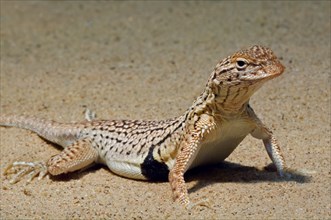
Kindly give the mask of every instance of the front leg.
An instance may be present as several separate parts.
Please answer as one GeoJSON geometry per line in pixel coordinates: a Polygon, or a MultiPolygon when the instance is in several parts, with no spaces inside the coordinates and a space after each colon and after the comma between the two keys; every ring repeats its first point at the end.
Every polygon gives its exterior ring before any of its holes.
{"type": "Polygon", "coordinates": [[[185,135],[184,139],[180,146],[178,154],[176,157],[176,162],[174,166],[169,173],[169,181],[172,189],[173,195],[174,200],[178,202],[186,207],[188,207],[190,203],[187,189],[185,185],[184,174],[194,159],[199,150],[199,134],[194,132],[185,135]]]}
{"type": "Polygon", "coordinates": [[[189,200],[188,193],[187,189],[185,185],[184,174],[189,168],[199,151],[201,144],[205,137],[209,132],[215,128],[215,124],[212,117],[204,114],[204,115],[197,116],[197,115],[193,118],[193,122],[186,127],[186,129],[183,140],[180,144],[178,152],[176,156],[176,162],[174,166],[170,171],[169,176],[169,181],[172,189],[174,200],[179,202],[179,203],[187,208],[193,207],[189,200]]]}
{"type": "Polygon", "coordinates": [[[249,107],[249,113],[252,118],[254,123],[255,123],[256,127],[251,133],[252,136],[258,139],[262,139],[267,152],[270,158],[276,167],[278,173],[282,178],[284,175],[285,170],[286,172],[286,166],[285,161],[280,148],[275,137],[274,136],[271,130],[266,127],[256,115],[251,107],[250,109],[249,107]]]}

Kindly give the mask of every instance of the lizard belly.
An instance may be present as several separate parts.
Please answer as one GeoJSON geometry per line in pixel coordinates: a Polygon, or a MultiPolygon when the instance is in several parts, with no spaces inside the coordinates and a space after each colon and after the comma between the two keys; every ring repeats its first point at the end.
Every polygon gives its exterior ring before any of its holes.
{"type": "Polygon", "coordinates": [[[129,178],[135,179],[146,180],[147,178],[142,174],[140,164],[139,162],[135,163],[130,161],[131,162],[125,161],[119,161],[114,160],[107,162],[107,165],[111,171],[118,175],[123,176],[129,178]]]}
{"type": "Polygon", "coordinates": [[[196,167],[200,165],[218,163],[224,161],[235,149],[240,143],[253,129],[253,125],[243,120],[234,121],[225,123],[220,126],[213,132],[210,135],[207,139],[208,141],[201,143],[200,149],[192,163],[189,168],[190,169],[196,167]]]}

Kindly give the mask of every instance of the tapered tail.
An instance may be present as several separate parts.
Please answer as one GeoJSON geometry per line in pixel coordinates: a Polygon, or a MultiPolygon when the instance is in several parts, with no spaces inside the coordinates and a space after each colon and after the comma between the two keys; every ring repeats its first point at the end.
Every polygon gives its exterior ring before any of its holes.
{"type": "Polygon", "coordinates": [[[77,139],[81,130],[77,124],[61,123],[50,120],[41,119],[33,116],[0,115],[0,126],[15,127],[26,129],[32,131],[36,133],[40,136],[47,140],[58,144],[64,147],[68,145],[77,139]]]}

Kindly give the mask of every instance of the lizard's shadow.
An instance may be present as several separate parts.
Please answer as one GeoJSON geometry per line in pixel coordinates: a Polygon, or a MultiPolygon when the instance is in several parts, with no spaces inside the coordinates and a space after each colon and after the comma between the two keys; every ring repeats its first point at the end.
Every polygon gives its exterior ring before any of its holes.
{"type": "MultiPolygon", "coordinates": [[[[298,172],[293,171],[289,171],[291,178],[283,178],[277,175],[275,168],[273,164],[266,166],[264,170],[260,170],[254,167],[247,166],[235,163],[229,162],[222,162],[222,163],[210,165],[201,166],[188,171],[185,175],[186,182],[197,181],[195,185],[188,190],[190,194],[191,193],[196,191],[209,185],[212,185],[216,183],[223,183],[228,182],[243,183],[243,184],[247,183],[270,182],[293,181],[299,183],[306,183],[311,181],[311,177],[298,172]]],[[[94,165],[81,171],[74,172],[69,175],[64,174],[57,176],[51,176],[51,179],[57,181],[70,181],[74,179],[79,179],[86,175],[88,175],[92,172],[96,172],[100,169],[104,169],[108,170],[107,167],[100,164],[94,164],[94,165]]],[[[162,181],[151,181],[154,182],[167,182],[167,180],[162,181]]]]}
{"type": "Polygon", "coordinates": [[[311,181],[311,177],[298,172],[292,170],[288,171],[289,177],[281,177],[277,175],[276,170],[273,164],[270,164],[263,169],[265,170],[260,170],[254,167],[246,166],[240,164],[229,162],[223,162],[218,164],[201,166],[188,171],[185,175],[186,182],[194,181],[198,181],[195,185],[189,189],[189,193],[197,191],[205,186],[210,185],[217,183],[233,182],[240,183],[274,182],[289,181],[293,181],[299,183],[306,183],[311,181]]]}

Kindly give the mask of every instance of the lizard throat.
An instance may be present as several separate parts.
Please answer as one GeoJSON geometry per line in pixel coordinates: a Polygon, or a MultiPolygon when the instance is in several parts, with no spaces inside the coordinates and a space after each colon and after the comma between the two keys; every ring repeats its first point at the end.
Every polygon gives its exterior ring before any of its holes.
{"type": "Polygon", "coordinates": [[[230,115],[237,114],[243,111],[246,107],[249,100],[254,93],[262,86],[263,82],[257,82],[253,83],[247,82],[244,86],[243,83],[239,84],[219,86],[215,87],[211,86],[206,89],[201,96],[205,98],[205,102],[212,110],[215,114],[230,115]]]}

